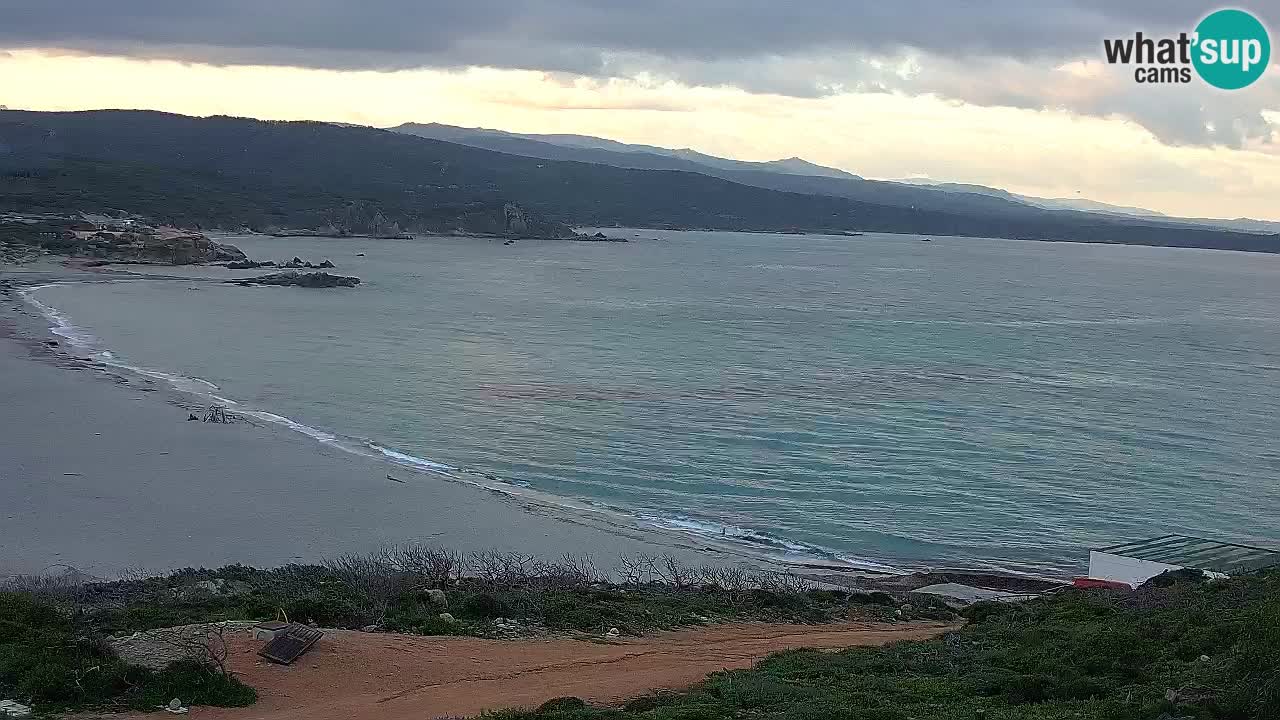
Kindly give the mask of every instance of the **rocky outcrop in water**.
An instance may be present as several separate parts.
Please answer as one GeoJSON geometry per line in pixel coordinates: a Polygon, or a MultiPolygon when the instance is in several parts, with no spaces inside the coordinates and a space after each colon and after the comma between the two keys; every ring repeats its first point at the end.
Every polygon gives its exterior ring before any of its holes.
{"type": "Polygon", "coordinates": [[[261,261],[245,260],[226,263],[226,267],[233,270],[252,269],[267,267],[278,267],[284,269],[332,269],[336,267],[334,263],[327,259],[315,265],[310,261],[303,261],[296,256],[291,260],[282,262],[272,261],[261,261]]]}
{"type": "Polygon", "coordinates": [[[250,278],[226,281],[240,285],[261,285],[292,286],[314,288],[354,287],[362,282],[358,277],[333,275],[324,272],[304,273],[289,271],[250,278]]]}
{"type": "Polygon", "coordinates": [[[333,263],[327,259],[318,264],[314,264],[309,261],[304,261],[296,256],[289,261],[277,265],[282,268],[297,269],[307,268],[305,269],[331,269],[335,267],[333,263]]]}
{"type": "Polygon", "coordinates": [[[610,237],[601,232],[597,232],[590,235],[580,235],[571,239],[583,242],[614,242],[625,243],[629,240],[625,238],[620,238],[610,237]]]}
{"type": "Polygon", "coordinates": [[[235,270],[251,269],[255,269],[263,267],[276,267],[275,261],[267,261],[261,262],[250,260],[244,260],[242,261],[235,261],[227,263],[225,267],[235,270]]]}

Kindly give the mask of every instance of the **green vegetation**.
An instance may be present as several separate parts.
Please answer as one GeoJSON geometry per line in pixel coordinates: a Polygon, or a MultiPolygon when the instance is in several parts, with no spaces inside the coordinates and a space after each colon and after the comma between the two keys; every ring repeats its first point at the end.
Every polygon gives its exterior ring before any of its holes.
{"type": "Polygon", "coordinates": [[[770,182],[789,181],[788,192],[747,185],[694,172],[636,169],[517,156],[381,130],[313,122],[269,122],[225,117],[195,118],[136,110],[50,113],[0,111],[0,141],[9,151],[0,157],[0,210],[132,212],[185,227],[321,228],[331,224],[354,232],[385,224],[416,232],[474,231],[558,237],[568,225],[611,225],[739,230],[874,231],[1280,251],[1280,238],[1270,236],[1037,208],[987,197],[941,196],[935,203],[917,203],[919,189],[901,188],[852,199],[802,177],[768,174],[770,182]],[[507,204],[519,204],[521,217],[514,218],[507,204]]]}
{"type": "MultiPolygon", "coordinates": [[[[618,569],[602,574],[583,556],[548,564],[516,553],[463,554],[414,545],[337,558],[321,566],[290,566],[270,571],[231,565],[217,570],[187,570],[163,577],[86,584],[22,578],[0,595],[0,694],[38,702],[41,710],[95,706],[151,708],[174,696],[199,704],[241,705],[253,701],[252,691],[207,665],[180,662],[157,674],[126,666],[110,654],[102,640],[113,633],[230,619],[260,619],[287,613],[290,619],[327,626],[364,627],[428,634],[504,634],[496,618],[519,619],[521,633],[580,631],[595,635],[615,627],[623,634],[688,624],[737,619],[820,622],[844,617],[897,620],[902,600],[885,594],[824,590],[790,575],[750,574],[736,569],[683,567],[667,558],[626,558],[618,569]]],[[[560,698],[534,710],[498,713],[497,720],[728,720],[739,718],[886,720],[1034,720],[1162,718],[1245,720],[1280,717],[1280,573],[1210,582],[1186,572],[1156,577],[1135,592],[1069,590],[1024,604],[979,603],[965,610],[966,627],[935,640],[829,653],[801,650],[772,655],[752,669],[717,673],[688,691],[642,696],[618,708],[593,708],[574,698],[560,698]]],[[[917,607],[905,617],[952,618],[943,607],[917,607]]]]}
{"type": "Polygon", "coordinates": [[[534,711],[498,713],[500,720],[726,720],[742,717],[861,720],[1021,720],[1203,718],[1250,720],[1280,717],[1280,574],[1209,583],[1180,574],[1161,576],[1134,593],[1074,591],[1020,605],[978,604],[965,612],[972,622],[959,631],[933,641],[900,643],[884,648],[855,648],[832,654],[805,650],[778,653],[749,670],[718,673],[689,691],[638,698],[617,709],[589,708],[562,698],[534,711]]]}
{"type": "Polygon", "coordinates": [[[0,592],[0,697],[34,701],[41,712],[97,707],[152,710],[177,696],[185,702],[204,705],[245,706],[257,699],[255,691],[214,667],[191,660],[179,661],[158,673],[126,664],[109,652],[102,635],[78,613],[66,611],[27,593],[0,592]]]}
{"type": "Polygon", "coordinates": [[[559,562],[546,562],[518,553],[485,552],[466,554],[413,544],[387,547],[367,555],[344,555],[320,565],[293,565],[267,570],[235,565],[214,570],[185,569],[166,576],[84,584],[44,579],[19,579],[13,587],[71,610],[83,624],[107,635],[200,623],[281,618],[328,627],[359,629],[372,625],[385,630],[423,634],[491,635],[499,618],[519,621],[527,632],[566,631],[602,633],[616,627],[621,634],[721,621],[744,620],[819,623],[851,617],[884,620],[906,618],[950,619],[955,615],[940,604],[913,608],[904,615],[893,598],[885,593],[856,593],[818,589],[813,582],[789,574],[716,567],[688,568],[666,557],[625,556],[618,570],[599,571],[587,556],[567,556],[559,562]]]}
{"type": "Polygon", "coordinates": [[[739,568],[688,568],[669,558],[624,556],[618,569],[601,573],[587,556],[568,556],[555,563],[516,553],[486,552],[467,554],[418,545],[388,546],[368,555],[344,555],[320,565],[292,565],[266,571],[233,564],[216,570],[186,569],[169,575],[86,583],[74,577],[17,577],[0,587],[0,696],[34,702],[41,711],[103,706],[153,709],[175,696],[189,703],[236,706],[253,703],[255,693],[224,672],[216,652],[176,662],[159,673],[129,666],[111,653],[108,637],[150,630],[240,620],[286,619],[327,627],[376,629],[431,635],[512,635],[568,632],[636,634],[655,629],[733,620],[818,623],[841,619],[953,618],[955,614],[938,604],[904,612],[884,593],[854,593],[817,589],[812,582],[784,573],[751,573],[739,568]]]}

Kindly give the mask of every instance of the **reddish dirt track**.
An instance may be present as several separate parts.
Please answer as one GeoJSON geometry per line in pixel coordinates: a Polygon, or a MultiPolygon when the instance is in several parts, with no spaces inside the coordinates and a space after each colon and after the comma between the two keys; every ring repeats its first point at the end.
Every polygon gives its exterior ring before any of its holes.
{"type": "Polygon", "coordinates": [[[603,643],[567,638],[500,640],[331,631],[291,667],[262,662],[255,654],[261,644],[238,635],[232,642],[230,664],[241,679],[259,690],[258,704],[240,709],[193,708],[191,716],[200,720],[348,720],[352,719],[425,720],[441,716],[471,716],[486,710],[536,706],[554,697],[576,696],[597,704],[609,704],[659,689],[688,687],[716,670],[748,667],[770,652],[799,647],[830,649],[932,637],[954,627],[935,623],[846,623],[824,626],[736,624],[661,633],[603,643]]]}

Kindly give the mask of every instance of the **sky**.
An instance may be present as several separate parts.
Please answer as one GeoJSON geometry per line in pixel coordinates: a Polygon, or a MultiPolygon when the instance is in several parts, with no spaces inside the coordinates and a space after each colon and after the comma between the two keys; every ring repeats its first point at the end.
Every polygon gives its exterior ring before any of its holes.
{"type": "MultiPolygon", "coordinates": [[[[1187,32],[1218,5],[1186,0],[934,0],[765,2],[761,0],[372,0],[205,0],[195,3],[154,0],[0,0],[0,106],[42,110],[145,108],[197,115],[225,114],[270,119],[319,119],[385,127],[411,121],[544,133],[580,133],[754,161],[796,156],[879,180],[915,177],[990,185],[1041,197],[1087,198],[1185,216],[1280,218],[1280,50],[1260,80],[1240,91],[1218,91],[1195,78],[1191,84],[1139,85],[1129,69],[1104,63],[1102,39],[1187,32]]],[[[1280,2],[1249,0],[1231,5],[1252,11],[1278,36],[1280,2]]]]}

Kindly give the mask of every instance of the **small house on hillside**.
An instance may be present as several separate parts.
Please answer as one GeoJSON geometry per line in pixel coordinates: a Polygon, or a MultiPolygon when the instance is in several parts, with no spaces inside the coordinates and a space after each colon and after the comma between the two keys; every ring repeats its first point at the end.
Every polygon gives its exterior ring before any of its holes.
{"type": "Polygon", "coordinates": [[[1280,566],[1280,551],[1178,535],[1167,535],[1153,539],[1116,545],[1090,551],[1089,575],[1091,579],[1123,583],[1136,587],[1151,578],[1168,570],[1195,569],[1218,578],[1255,572],[1269,567],[1280,566]]]}

